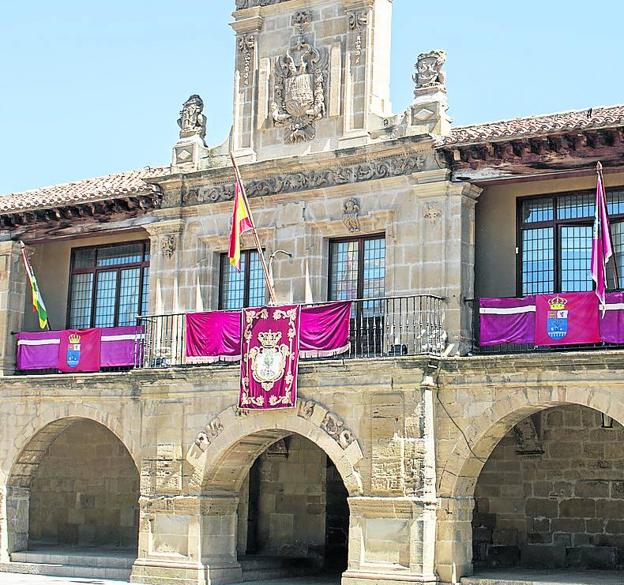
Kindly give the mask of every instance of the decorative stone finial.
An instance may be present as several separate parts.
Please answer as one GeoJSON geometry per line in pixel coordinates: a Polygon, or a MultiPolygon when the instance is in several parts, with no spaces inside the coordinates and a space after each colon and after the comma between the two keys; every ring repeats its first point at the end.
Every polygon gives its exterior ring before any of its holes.
{"type": "Polygon", "coordinates": [[[286,0],[236,0],[236,9],[238,10],[255,7],[259,7],[277,4],[286,0]]]}
{"type": "Polygon", "coordinates": [[[413,77],[416,86],[416,90],[434,87],[439,88],[440,86],[444,87],[446,79],[444,71],[442,69],[446,60],[446,53],[441,50],[435,50],[427,53],[419,54],[415,67],[416,71],[413,77]]]}
{"type": "Polygon", "coordinates": [[[195,94],[189,97],[184,104],[180,113],[180,117],[177,122],[180,128],[180,138],[188,138],[194,136],[198,136],[204,140],[206,133],[206,118],[203,114],[203,101],[200,96],[195,94]]]}

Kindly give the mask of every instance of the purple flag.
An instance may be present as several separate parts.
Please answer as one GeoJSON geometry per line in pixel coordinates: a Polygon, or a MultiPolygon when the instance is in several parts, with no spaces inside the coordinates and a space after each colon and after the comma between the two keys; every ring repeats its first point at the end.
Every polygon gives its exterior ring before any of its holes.
{"type": "Polygon", "coordinates": [[[595,293],[598,298],[604,317],[605,307],[606,281],[606,267],[609,260],[613,255],[610,234],[605,190],[602,180],[601,166],[599,166],[597,184],[594,222],[593,231],[591,265],[591,273],[592,279],[595,283],[595,293]]]}
{"type": "Polygon", "coordinates": [[[347,301],[311,307],[302,307],[301,314],[300,357],[305,358],[331,357],[345,352],[350,349],[350,332],[351,302],[347,301]]]}
{"type": "Polygon", "coordinates": [[[535,296],[530,296],[523,298],[480,298],[480,345],[484,346],[504,344],[534,344],[535,338],[535,296]]]}
{"type": "Polygon", "coordinates": [[[606,303],[604,316],[600,321],[600,327],[601,341],[614,344],[624,344],[624,293],[620,292],[606,294],[606,303]]]}

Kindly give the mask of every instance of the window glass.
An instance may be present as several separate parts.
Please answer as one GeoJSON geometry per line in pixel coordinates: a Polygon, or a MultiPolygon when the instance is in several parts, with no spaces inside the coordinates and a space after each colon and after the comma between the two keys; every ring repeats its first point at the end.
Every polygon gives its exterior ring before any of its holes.
{"type": "Polygon", "coordinates": [[[554,292],[554,255],[553,232],[552,228],[525,229],[522,234],[522,267],[523,295],[546,293],[554,292]]]}
{"type": "MultiPolygon", "coordinates": [[[[584,192],[563,194],[524,200],[521,205],[520,231],[521,291],[522,295],[558,292],[592,291],[593,287],[590,272],[592,234],[595,209],[595,190],[584,192]]],[[[620,275],[624,258],[624,189],[607,191],[607,200],[612,239],[620,275]]],[[[615,266],[613,261],[608,264],[608,289],[616,288],[614,272],[615,266]]],[[[624,279],[620,276],[619,286],[624,285],[624,279]]]]}
{"type": "Polygon", "coordinates": [[[574,194],[565,196],[558,197],[557,210],[558,219],[566,219],[593,218],[595,211],[595,195],[589,194],[574,194]]]}
{"type": "Polygon", "coordinates": [[[140,241],[119,245],[77,249],[73,251],[69,317],[69,328],[108,327],[134,325],[138,314],[147,314],[148,310],[149,243],[140,241]]]}
{"type": "Polygon", "coordinates": [[[592,291],[592,284],[590,270],[592,239],[592,226],[562,226],[560,240],[560,256],[561,292],[569,292],[592,291]]]}
{"type": "Polygon", "coordinates": [[[547,221],[551,221],[554,216],[554,204],[552,198],[546,199],[529,199],[524,201],[522,205],[523,216],[522,219],[524,223],[534,223],[547,221]]]}
{"type": "Polygon", "coordinates": [[[255,306],[263,306],[266,302],[266,288],[262,266],[258,252],[254,250],[241,251],[240,272],[230,264],[227,254],[221,254],[221,277],[220,308],[224,310],[238,310],[244,307],[255,306]]]}
{"type": "Polygon", "coordinates": [[[99,267],[138,263],[143,262],[143,242],[136,243],[103,247],[98,249],[97,254],[97,266],[99,267]]]}
{"type": "Polygon", "coordinates": [[[77,274],[73,276],[72,281],[70,304],[70,313],[69,324],[70,328],[81,329],[90,327],[91,320],[93,279],[93,273],[77,274]]]}
{"type": "Polygon", "coordinates": [[[97,273],[97,290],[96,294],[95,327],[113,327],[115,323],[116,287],[117,289],[117,271],[105,271],[97,273]]]}
{"type": "MultiPolygon", "coordinates": [[[[361,298],[379,298],[385,295],[385,237],[374,236],[348,240],[331,242],[330,254],[331,258],[329,296],[331,300],[345,300],[361,298]]],[[[364,304],[374,313],[380,303],[369,302],[364,304]]]]}
{"type": "Polygon", "coordinates": [[[331,269],[330,296],[330,300],[348,300],[358,298],[359,248],[359,240],[353,240],[345,242],[333,242],[331,255],[332,261],[331,269]]]}
{"type": "Polygon", "coordinates": [[[140,276],[141,268],[129,268],[121,271],[120,276],[119,308],[118,321],[118,326],[129,326],[136,324],[137,312],[137,299],[139,298],[140,276]]]}

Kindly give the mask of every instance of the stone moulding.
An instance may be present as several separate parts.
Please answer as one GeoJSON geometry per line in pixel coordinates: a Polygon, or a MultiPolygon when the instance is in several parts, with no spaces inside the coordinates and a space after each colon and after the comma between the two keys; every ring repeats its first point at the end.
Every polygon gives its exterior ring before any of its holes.
{"type": "MultiPolygon", "coordinates": [[[[248,197],[258,197],[305,191],[315,189],[362,182],[379,179],[402,176],[425,170],[426,158],[424,154],[412,154],[381,159],[348,166],[337,167],[316,171],[290,173],[246,182],[246,189],[248,197]]],[[[205,203],[213,203],[232,200],[234,196],[234,183],[228,183],[190,191],[184,205],[195,205],[205,203]]]]}

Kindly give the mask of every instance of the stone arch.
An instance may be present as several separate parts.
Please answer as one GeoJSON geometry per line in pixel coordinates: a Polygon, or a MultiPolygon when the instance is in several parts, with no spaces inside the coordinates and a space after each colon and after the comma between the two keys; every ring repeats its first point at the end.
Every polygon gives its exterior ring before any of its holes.
{"type": "Polygon", "coordinates": [[[71,409],[63,408],[61,413],[54,409],[49,412],[47,417],[39,416],[29,422],[21,431],[15,441],[15,453],[8,470],[5,474],[4,509],[3,525],[1,530],[2,536],[0,540],[0,558],[8,558],[8,553],[27,548],[29,535],[29,509],[32,484],[49,449],[57,438],[73,424],[82,421],[88,421],[106,430],[122,445],[130,460],[138,478],[141,474],[137,458],[128,447],[124,440],[121,425],[111,416],[96,409],[80,405],[72,405],[71,409]],[[72,414],[55,418],[56,414],[67,414],[68,409],[72,414]]]}
{"type": "Polygon", "coordinates": [[[508,389],[504,398],[495,401],[492,406],[473,419],[469,426],[462,429],[464,436],[459,435],[453,448],[443,462],[439,472],[438,493],[438,514],[436,548],[436,570],[441,580],[450,583],[458,583],[461,577],[472,574],[472,519],[475,488],[483,467],[497,445],[512,428],[530,415],[553,407],[569,405],[581,405],[607,415],[624,425],[624,396],[620,397],[608,389],[596,388],[570,388],[555,387],[549,388],[508,389]]]}
{"type": "Polygon", "coordinates": [[[361,495],[363,490],[361,475],[356,469],[363,456],[359,443],[337,415],[330,412],[317,402],[309,400],[299,400],[296,409],[261,412],[242,411],[235,406],[228,408],[213,419],[200,434],[186,457],[195,469],[190,484],[205,493],[238,492],[256,458],[273,444],[286,436],[294,433],[303,436],[322,449],[335,465],[342,478],[350,497],[361,495]]]}
{"type": "Polygon", "coordinates": [[[73,422],[80,419],[91,420],[100,424],[115,435],[128,451],[136,468],[140,473],[140,463],[141,459],[138,443],[134,436],[124,431],[119,419],[101,409],[82,404],[54,404],[46,407],[41,415],[34,417],[20,429],[16,436],[14,443],[15,447],[12,457],[7,460],[8,466],[5,472],[6,481],[10,483],[15,470],[22,457],[29,448],[33,440],[48,442],[48,447],[58,435],[73,422]],[[63,421],[67,422],[63,427],[63,421]]]}
{"type": "Polygon", "coordinates": [[[501,439],[519,422],[534,413],[557,406],[570,405],[580,405],[602,412],[624,425],[624,397],[618,397],[609,389],[585,389],[581,390],[556,388],[549,389],[531,388],[509,391],[505,398],[497,401],[479,416],[474,418],[469,426],[463,429],[465,440],[461,435],[441,468],[439,482],[439,494],[444,497],[472,497],[477,480],[485,462],[501,439]]]}

